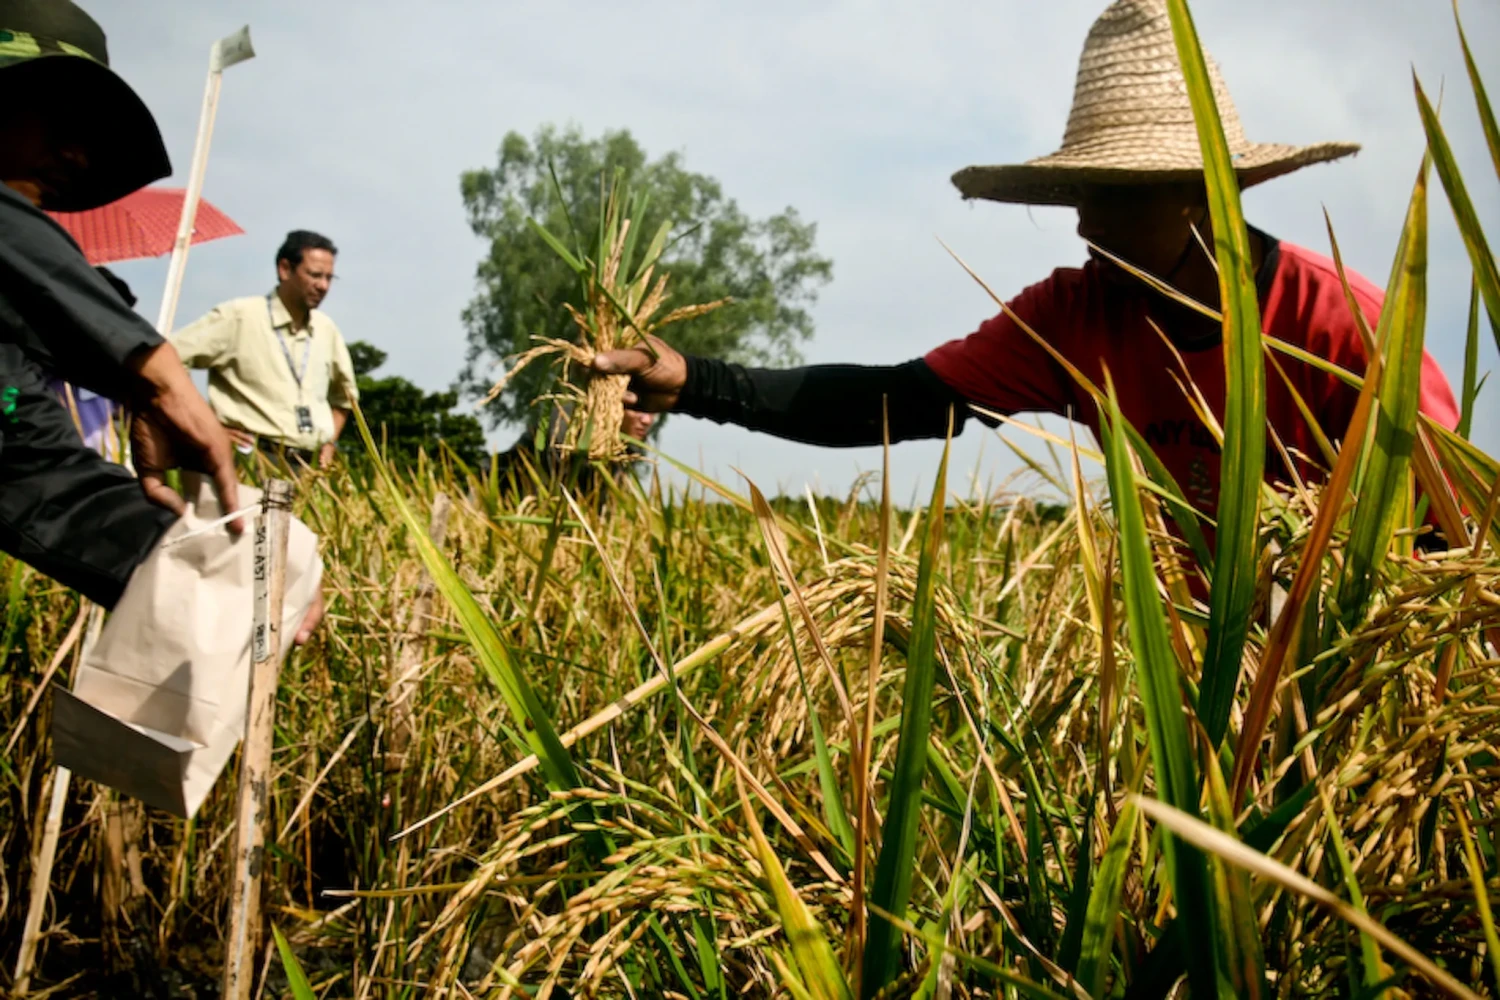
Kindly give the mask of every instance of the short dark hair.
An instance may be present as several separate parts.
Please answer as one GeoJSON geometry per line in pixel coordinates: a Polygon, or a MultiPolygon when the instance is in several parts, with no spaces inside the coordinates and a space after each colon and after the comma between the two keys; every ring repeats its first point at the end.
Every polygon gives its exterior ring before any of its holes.
{"type": "Polygon", "coordinates": [[[280,261],[286,260],[295,270],[302,262],[304,252],[308,250],[324,250],[336,256],[338,251],[333,242],[327,237],[315,232],[303,230],[295,230],[288,233],[283,243],[277,252],[275,262],[279,268],[280,261]]]}

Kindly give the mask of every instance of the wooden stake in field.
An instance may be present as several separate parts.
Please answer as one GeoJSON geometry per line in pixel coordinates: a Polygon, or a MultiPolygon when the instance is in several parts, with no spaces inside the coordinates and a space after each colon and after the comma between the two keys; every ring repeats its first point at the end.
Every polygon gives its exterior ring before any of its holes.
{"type": "Polygon", "coordinates": [[[222,997],[226,1000],[247,1000],[251,995],[260,935],[260,890],[264,864],[264,830],[269,795],[275,704],[282,640],[281,631],[292,486],[288,481],[273,479],[267,483],[254,529],[254,620],[252,636],[252,666],[240,769],[228,937],[226,941],[222,997]]]}

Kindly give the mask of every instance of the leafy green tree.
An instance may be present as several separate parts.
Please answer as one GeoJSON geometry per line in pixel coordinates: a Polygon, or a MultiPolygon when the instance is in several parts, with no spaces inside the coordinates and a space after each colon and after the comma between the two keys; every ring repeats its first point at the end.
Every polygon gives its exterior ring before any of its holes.
{"type": "MultiPolygon", "coordinates": [[[[480,291],[463,313],[469,348],[459,388],[480,396],[493,384],[501,362],[536,345],[536,338],[575,339],[576,329],[562,304],[582,305],[579,279],[526,223],[530,217],[571,245],[576,231],[587,248],[597,237],[603,181],[620,169],[631,190],[650,197],[645,218],[632,221],[646,235],[670,220],[674,239],[659,266],[670,275],[668,308],[732,297],[734,304],[664,331],[677,348],[693,354],[764,364],[790,364],[801,360],[796,346],[812,335],[810,309],[832,272],[832,263],[815,252],[816,228],[790,207],[765,219],[751,219],[713,178],[686,170],[677,152],[651,160],[628,131],[610,131],[596,138],[546,125],[530,140],[512,131],[501,142],[497,166],[463,173],[460,186],[470,226],[490,247],[476,269],[480,291]]],[[[556,386],[552,366],[535,365],[523,371],[486,412],[493,425],[512,422],[533,426],[540,415],[531,403],[556,386]]]]}
{"type": "MultiPolygon", "coordinates": [[[[393,376],[375,378],[370,374],[386,362],[387,353],[363,341],[354,341],[348,345],[360,394],[360,405],[377,441],[383,440],[389,458],[396,463],[415,462],[419,449],[425,449],[429,457],[437,457],[443,443],[476,472],[486,468],[488,463],[488,449],[481,422],[474,415],[452,412],[460,397],[457,390],[429,394],[403,377],[393,376]]],[[[358,450],[364,448],[355,435],[345,434],[344,439],[348,447],[358,450]]]]}

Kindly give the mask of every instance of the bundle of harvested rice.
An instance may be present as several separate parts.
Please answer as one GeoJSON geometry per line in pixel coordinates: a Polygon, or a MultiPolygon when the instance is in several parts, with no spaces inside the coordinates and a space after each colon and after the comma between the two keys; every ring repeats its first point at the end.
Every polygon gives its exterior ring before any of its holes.
{"type": "Polygon", "coordinates": [[[551,358],[560,367],[557,391],[541,397],[537,402],[561,402],[568,415],[559,445],[566,452],[586,452],[590,459],[616,459],[626,451],[618,432],[624,413],[623,397],[629,377],[597,375],[589,366],[594,354],[637,343],[655,356],[648,336],[671,324],[700,316],[731,302],[728,297],[707,303],[679,307],[657,317],[667,298],[668,275],[657,270],[672,228],[672,219],[663,222],[638,256],[638,239],[649,202],[644,195],[629,195],[623,172],[617,170],[603,201],[596,254],[570,251],[563,242],[531,218],[527,222],[579,277],[582,284],[582,308],[562,303],[577,325],[578,337],[572,341],[539,337],[537,346],[515,357],[510,368],[486,395],[485,403],[495,399],[521,370],[538,359],[551,358]]]}

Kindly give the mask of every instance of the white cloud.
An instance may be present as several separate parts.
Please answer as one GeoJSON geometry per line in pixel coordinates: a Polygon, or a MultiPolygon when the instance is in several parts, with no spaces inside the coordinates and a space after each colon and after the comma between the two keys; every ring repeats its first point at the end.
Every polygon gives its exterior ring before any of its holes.
{"type": "MultiPolygon", "coordinates": [[[[461,364],[464,341],[458,313],[469,298],[480,245],[466,229],[456,186],[461,171],[491,163],[501,135],[551,122],[576,122],[589,131],[628,126],[652,153],[675,149],[757,215],[792,205],[819,225],[820,248],[835,260],[835,279],[817,307],[818,336],[805,350],[811,361],[898,362],[969,330],[992,311],[986,298],[935,243],[941,235],[1005,295],[1083,257],[1068,212],[961,203],[947,177],[968,162],[1014,162],[1052,150],[1062,135],[1078,53],[1099,1],[898,4],[854,1],[741,5],[431,2],[326,3],[84,0],[109,33],[113,62],[155,110],[180,171],[187,168],[209,43],[249,20],[259,57],[227,73],[206,194],[246,227],[247,236],[194,250],[179,318],[184,322],[221,299],[269,287],[272,251],[286,229],[310,226],[339,242],[342,279],[328,307],[347,333],[389,351],[389,369],[430,388],[446,387],[461,364]]],[[[1500,224],[1500,202],[1469,97],[1448,4],[1439,0],[1270,0],[1252,5],[1201,1],[1194,6],[1201,36],[1222,65],[1252,138],[1293,143],[1346,138],[1366,145],[1354,161],[1305,171],[1247,194],[1251,219],[1283,238],[1325,250],[1322,208],[1328,207],[1350,265],[1383,282],[1423,145],[1410,85],[1413,65],[1433,95],[1446,82],[1445,118],[1486,222],[1500,224]]],[[[733,463],[768,486],[846,488],[858,470],[878,469],[878,451],[813,449],[694,420],[674,419],[664,446],[691,463],[702,453],[726,479],[733,463]]],[[[1444,199],[1434,186],[1430,347],[1456,382],[1469,269],[1444,199]]],[[[1017,465],[1000,443],[973,424],[956,450],[956,469],[969,470],[983,450],[983,477],[999,479],[1017,465]]],[[[920,495],[930,480],[939,445],[907,444],[895,449],[896,496],[920,495]]],[[[1500,38],[1500,8],[1470,2],[1463,15],[1492,90],[1500,85],[1500,64],[1482,39],[1500,38]]],[[[124,268],[151,316],[164,268],[154,262],[124,268]]],[[[1494,402],[1480,437],[1500,447],[1494,402]]],[[[1483,367],[1496,367],[1495,345],[1485,330],[1483,367]]]]}

